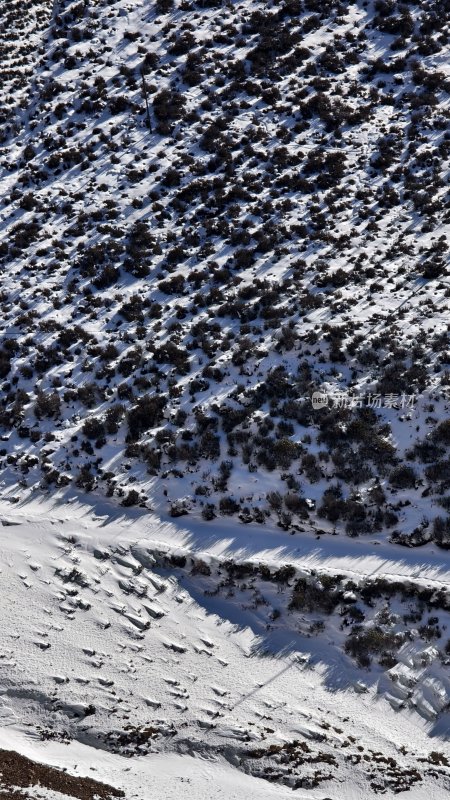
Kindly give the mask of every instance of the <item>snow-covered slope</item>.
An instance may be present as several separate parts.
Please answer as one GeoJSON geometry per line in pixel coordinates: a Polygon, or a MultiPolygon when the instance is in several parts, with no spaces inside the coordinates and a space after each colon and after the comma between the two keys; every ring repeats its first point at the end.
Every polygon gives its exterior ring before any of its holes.
{"type": "MultiPolygon", "coordinates": [[[[148,769],[155,770],[158,797],[165,796],[164,777],[168,769],[175,793],[174,765],[191,777],[194,791],[205,791],[227,762],[233,769],[323,798],[343,784],[350,786],[346,797],[374,797],[381,792],[425,790],[442,799],[450,787],[449,719],[450,683],[442,636],[450,625],[446,572],[417,578],[414,552],[396,581],[381,578],[375,552],[370,563],[349,552],[339,571],[332,567],[324,552],[316,551],[316,570],[306,569],[302,558],[282,562],[282,553],[260,547],[262,560],[241,560],[228,539],[227,559],[205,541],[189,544],[189,531],[145,517],[113,520],[106,505],[95,517],[90,507],[72,502],[55,509],[32,507],[3,518],[0,567],[7,594],[2,601],[0,726],[18,732],[20,753],[58,765],[65,746],[67,763],[78,763],[78,750],[67,743],[74,741],[132,759],[124,767],[121,758],[111,761],[115,771],[94,776],[132,794],[148,769]],[[206,772],[192,764],[188,756],[207,760],[206,772]],[[120,773],[127,768],[131,781],[126,787],[120,773]],[[358,636],[353,623],[359,622],[363,633],[358,636]],[[158,759],[143,759],[147,754],[160,754],[158,759]]],[[[223,797],[231,798],[246,788],[231,773],[223,797]]]]}
{"type": "Polygon", "coordinates": [[[356,535],[383,529],[408,542],[448,541],[448,423],[448,316],[446,175],[448,167],[448,7],[446,2],[302,2],[155,2],[31,3],[21,15],[19,3],[1,3],[9,51],[22,44],[9,9],[37,34],[53,11],[49,27],[27,56],[32,68],[11,89],[6,65],[3,92],[8,111],[1,142],[2,374],[3,391],[1,463],[5,493],[22,497],[30,487],[52,488],[72,483],[134,504],[145,500],[158,509],[197,516],[238,515],[245,521],[272,519],[288,530],[306,524],[356,535]],[[360,407],[312,407],[311,398],[316,390],[359,398],[360,407]]]}

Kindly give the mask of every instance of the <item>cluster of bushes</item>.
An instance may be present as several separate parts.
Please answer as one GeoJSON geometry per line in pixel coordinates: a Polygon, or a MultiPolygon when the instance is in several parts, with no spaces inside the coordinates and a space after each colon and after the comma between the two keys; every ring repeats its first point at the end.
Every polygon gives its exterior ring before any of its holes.
{"type": "MultiPolygon", "coordinates": [[[[308,400],[318,376],[356,382],[360,369],[374,374],[380,394],[422,391],[448,362],[446,338],[407,345],[401,333],[385,326],[376,333],[354,330],[348,314],[355,298],[387,290],[389,264],[400,258],[398,290],[408,278],[404,260],[430,282],[444,276],[447,244],[442,235],[427,238],[424,248],[407,235],[381,236],[379,253],[360,245],[375,240],[385,208],[415,211],[432,232],[444,210],[442,170],[450,149],[439,107],[441,93],[449,90],[445,76],[413,57],[443,44],[443,22],[429,3],[407,8],[386,0],[377,1],[370,36],[385,49],[382,57],[367,64],[367,31],[349,29],[345,4],[307,0],[287,0],[271,8],[233,9],[215,0],[176,3],[159,0],[154,5],[162,26],[156,45],[138,29],[126,30],[121,45],[139,56],[111,73],[95,70],[110,58],[106,37],[94,49],[71,45],[89,41],[109,19],[102,7],[90,12],[81,2],[60,10],[52,24],[52,48],[43,60],[50,78],[36,74],[37,109],[20,149],[19,172],[7,200],[21,215],[8,217],[0,258],[5,275],[20,269],[20,290],[1,297],[2,311],[24,334],[17,348],[5,339],[0,350],[0,379],[4,381],[1,417],[3,428],[33,442],[41,428],[63,426],[67,415],[81,410],[81,444],[74,439],[73,454],[99,448],[125,424],[128,452],[155,473],[182,460],[189,466],[230,456],[241,460],[248,470],[293,471],[285,492],[272,491],[267,503],[284,530],[311,513],[299,483],[332,479],[319,504],[319,515],[353,535],[396,525],[398,518],[382,501],[371,510],[353,488],[381,476],[394,491],[417,490],[421,480],[441,495],[450,485],[448,424],[442,421],[427,439],[412,445],[410,455],[425,466],[400,463],[389,428],[372,409],[313,411],[308,400]],[[350,158],[347,143],[353,125],[375,125],[383,103],[402,111],[410,124],[381,125],[370,150],[350,158]],[[82,178],[83,191],[62,185],[47,191],[49,174],[69,170],[82,178]],[[84,70],[73,110],[62,70],[84,70]],[[198,35],[191,13],[204,31],[209,19],[199,8],[221,8],[207,37],[198,35]],[[26,400],[16,394],[26,382],[38,379],[41,390],[26,400]],[[154,140],[133,135],[145,125],[147,99],[154,140]],[[277,279],[259,277],[272,260],[283,267],[277,279]],[[318,48],[304,47],[305,34],[322,31],[318,48]],[[52,310],[72,313],[72,321],[64,325],[52,318],[52,310]],[[121,194],[133,209],[133,224],[124,221],[121,194]],[[356,227],[344,231],[340,219],[352,212],[356,227]],[[106,341],[95,342],[88,330],[97,324],[106,341]],[[100,177],[113,164],[113,188],[100,177]],[[58,234],[52,239],[46,224],[58,219],[58,234]],[[253,115],[255,101],[265,109],[253,115]],[[49,312],[40,318],[42,300],[49,312]],[[195,407],[205,403],[203,417],[195,407]]],[[[229,494],[227,470],[214,471],[207,490],[223,496],[203,505],[203,515],[240,513],[242,521],[265,521],[267,511],[229,494]]],[[[447,546],[447,521],[440,516],[422,536],[447,546]]]]}
{"type": "Polygon", "coordinates": [[[404,641],[404,636],[387,631],[376,625],[372,627],[364,627],[361,625],[355,625],[346,640],[345,645],[345,651],[355,659],[361,667],[369,667],[371,662],[371,656],[375,654],[379,656],[380,662],[384,662],[387,666],[391,666],[397,662],[396,653],[404,641]]]}

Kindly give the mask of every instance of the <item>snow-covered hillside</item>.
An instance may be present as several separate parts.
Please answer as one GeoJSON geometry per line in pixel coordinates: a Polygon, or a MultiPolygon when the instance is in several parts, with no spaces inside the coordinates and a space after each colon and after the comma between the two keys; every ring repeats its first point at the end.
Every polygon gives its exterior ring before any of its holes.
{"type": "MultiPolygon", "coordinates": [[[[449,0],[278,0],[54,0],[0,0],[0,567],[2,622],[0,634],[0,746],[17,754],[0,757],[0,797],[18,797],[14,774],[40,776],[21,756],[99,780],[106,798],[115,788],[131,798],[262,796],[354,799],[404,791],[411,800],[444,798],[450,789],[450,491],[448,199],[450,61],[449,0]]],[[[58,798],[61,775],[41,770],[46,782],[30,796],[58,798]]],[[[79,796],[91,800],[96,787],[80,782],[79,796]]]]}
{"type": "Polygon", "coordinates": [[[286,531],[306,525],[358,535],[384,529],[409,542],[448,542],[448,361],[447,200],[445,179],[448,166],[448,7],[446,2],[301,2],[124,2],[55,2],[48,30],[41,31],[51,3],[29,3],[27,21],[20,3],[2,3],[9,62],[5,62],[1,232],[2,288],[1,412],[3,492],[22,497],[32,487],[53,488],[72,484],[133,504],[145,502],[161,511],[205,517],[238,515],[244,522],[274,520],[286,531]],[[22,54],[19,22],[34,31],[22,37],[35,45],[20,57],[33,68],[11,73],[15,45],[22,54]],[[316,390],[342,398],[315,409],[310,399],[316,390]]]}

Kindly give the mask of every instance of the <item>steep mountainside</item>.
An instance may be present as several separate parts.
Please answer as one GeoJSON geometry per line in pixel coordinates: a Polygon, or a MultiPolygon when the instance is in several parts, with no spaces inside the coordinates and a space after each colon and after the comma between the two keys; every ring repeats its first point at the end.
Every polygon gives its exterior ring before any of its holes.
{"type": "Polygon", "coordinates": [[[2,126],[1,296],[2,470],[5,491],[16,499],[36,487],[55,489],[69,484],[115,497],[129,505],[144,501],[166,514],[239,515],[245,522],[271,520],[287,530],[307,526],[356,534],[388,529],[397,540],[449,542],[450,432],[446,416],[449,379],[447,236],[449,209],[446,181],[450,149],[449,126],[448,0],[349,2],[283,1],[105,2],[3,3],[2,126]],[[310,402],[315,391],[328,393],[329,405],[319,408],[310,402]]]}

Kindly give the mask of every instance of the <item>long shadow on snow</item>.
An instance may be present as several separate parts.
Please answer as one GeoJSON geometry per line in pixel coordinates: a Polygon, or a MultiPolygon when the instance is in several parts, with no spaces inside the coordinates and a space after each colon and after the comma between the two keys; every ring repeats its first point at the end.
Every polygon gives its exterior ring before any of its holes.
{"type": "MultiPolygon", "coordinates": [[[[379,676],[375,671],[369,672],[360,669],[333,644],[322,641],[320,637],[309,637],[295,630],[295,615],[291,614],[286,627],[276,627],[268,629],[266,622],[258,614],[258,610],[243,607],[241,603],[225,597],[205,595],[194,579],[179,570],[174,571],[180,584],[198,604],[209,614],[217,615],[218,620],[225,620],[233,625],[236,631],[249,628],[258,640],[249,653],[248,658],[270,657],[277,660],[291,657],[292,663],[316,668],[320,666],[323,670],[324,685],[331,691],[353,690],[355,683],[362,680],[367,686],[375,685],[379,676]]],[[[278,673],[281,668],[274,663],[274,673],[278,673]]],[[[166,574],[167,570],[157,570],[166,574]]],[[[286,606],[289,599],[286,595],[286,606]]]]}

